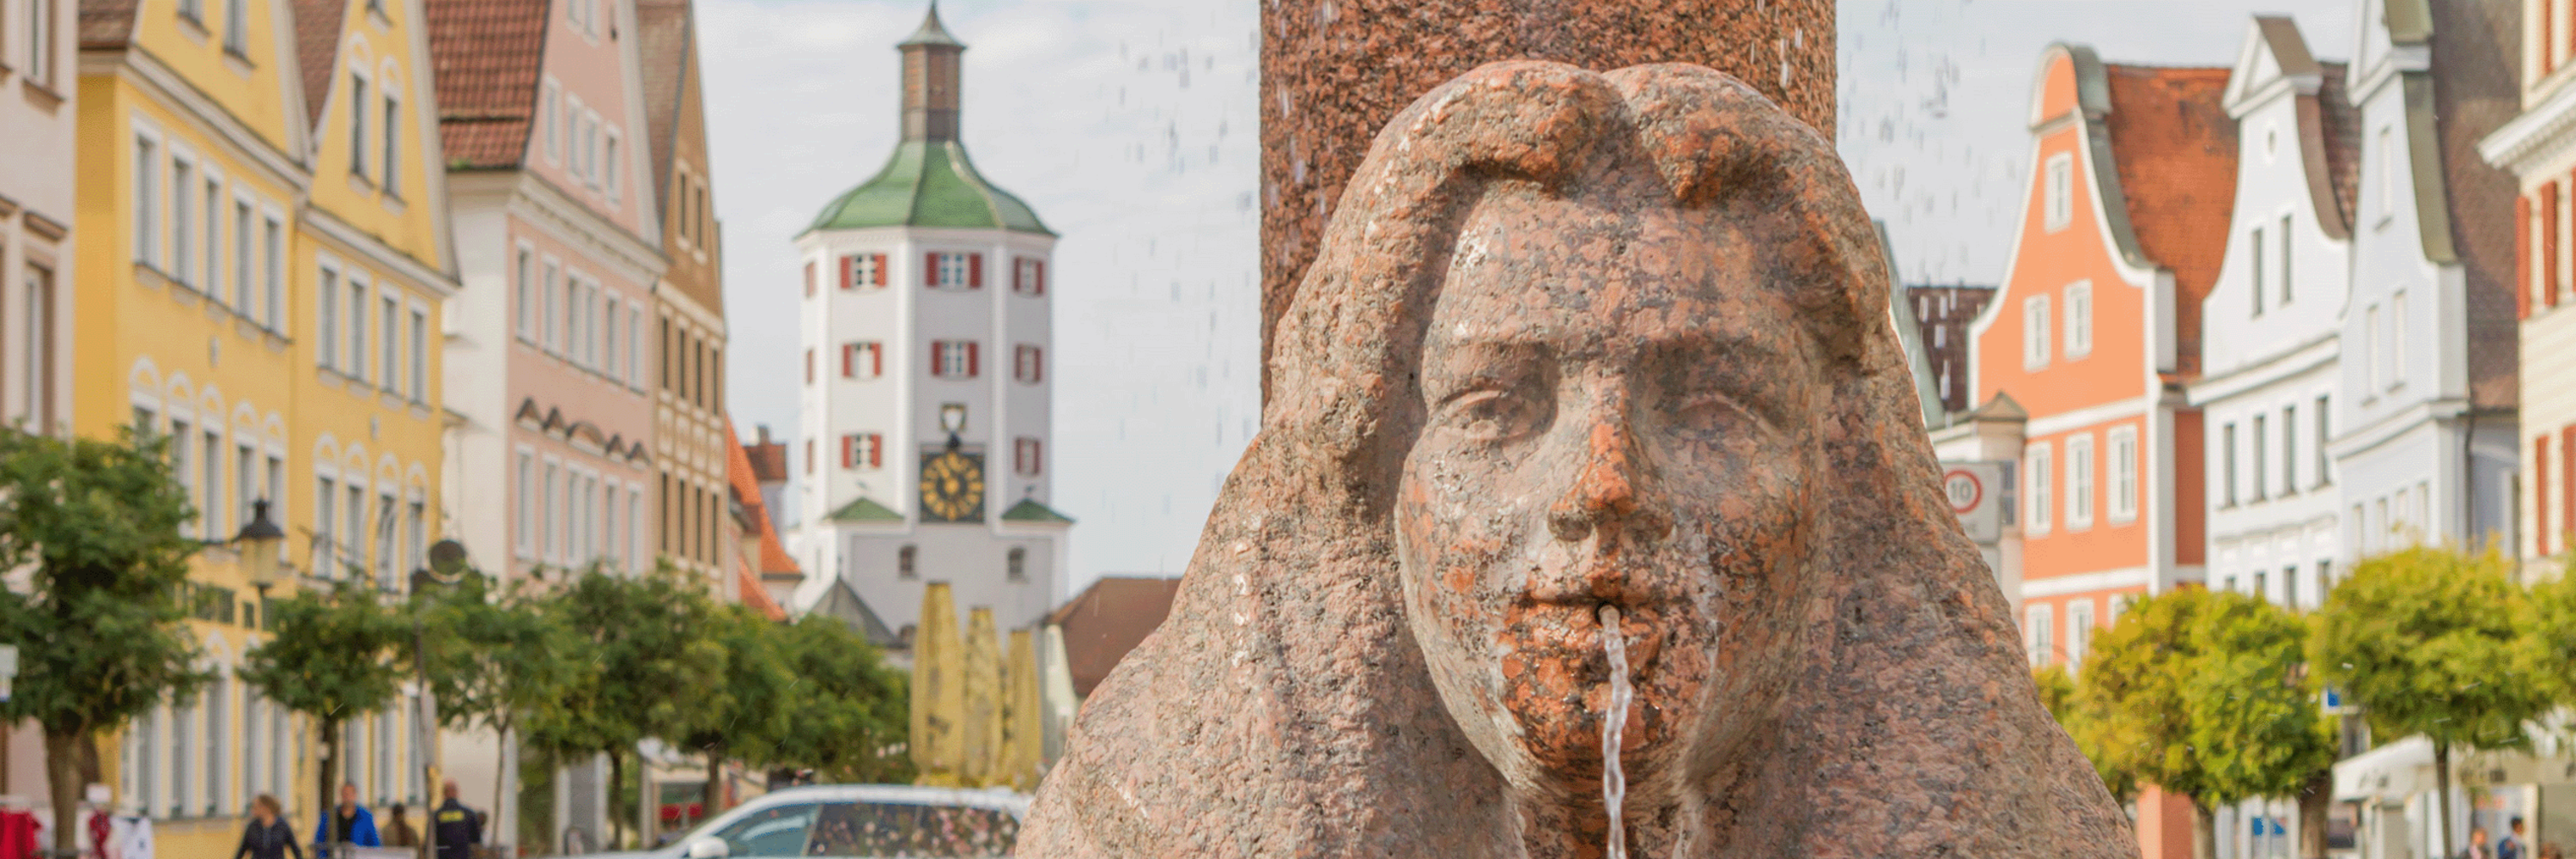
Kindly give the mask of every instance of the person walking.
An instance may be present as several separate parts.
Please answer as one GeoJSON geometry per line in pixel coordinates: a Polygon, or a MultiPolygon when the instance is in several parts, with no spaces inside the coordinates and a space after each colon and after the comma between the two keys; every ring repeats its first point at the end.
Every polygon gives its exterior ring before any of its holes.
{"type": "Polygon", "coordinates": [[[239,845],[232,859],[285,859],[291,852],[296,859],[304,859],[304,854],[289,824],[282,818],[282,807],[272,795],[260,794],[252,802],[253,818],[246,826],[239,845]]]}
{"type": "Polygon", "coordinates": [[[353,783],[344,783],[339,790],[339,803],[325,810],[316,830],[316,859],[330,859],[336,855],[331,852],[332,846],[345,844],[360,847],[378,847],[383,846],[371,813],[366,807],[358,803],[358,787],[353,783]]]}
{"type": "Polygon", "coordinates": [[[2496,846],[2496,859],[2526,859],[2525,822],[2521,816],[2513,816],[2509,822],[2509,834],[2496,846]]]}
{"type": "Polygon", "coordinates": [[[2483,827],[2470,829],[2470,844],[2459,853],[2459,859],[2498,859],[2490,847],[2488,833],[2483,827]]]}
{"type": "Polygon", "coordinates": [[[418,832],[408,822],[406,806],[400,802],[389,805],[389,822],[381,829],[385,846],[392,847],[417,847],[421,844],[418,832]]]}
{"type": "Polygon", "coordinates": [[[455,780],[444,780],[441,789],[445,801],[431,812],[430,821],[434,833],[436,856],[432,859],[470,859],[474,851],[483,841],[482,818],[480,814],[463,805],[459,799],[459,786],[455,780]]]}

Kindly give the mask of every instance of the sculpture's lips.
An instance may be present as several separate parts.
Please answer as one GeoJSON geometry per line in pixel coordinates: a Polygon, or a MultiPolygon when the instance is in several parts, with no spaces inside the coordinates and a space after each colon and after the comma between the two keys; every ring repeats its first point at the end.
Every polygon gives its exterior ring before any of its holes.
{"type": "MultiPolygon", "coordinates": [[[[1579,672],[1588,682],[1607,683],[1608,669],[1601,642],[1600,603],[1539,602],[1527,605],[1501,632],[1504,645],[1528,658],[1571,661],[1584,667],[1579,672]]],[[[1620,625],[1632,677],[1652,669],[1666,637],[1663,612],[1654,606],[1618,605],[1621,616],[1620,625]]]]}

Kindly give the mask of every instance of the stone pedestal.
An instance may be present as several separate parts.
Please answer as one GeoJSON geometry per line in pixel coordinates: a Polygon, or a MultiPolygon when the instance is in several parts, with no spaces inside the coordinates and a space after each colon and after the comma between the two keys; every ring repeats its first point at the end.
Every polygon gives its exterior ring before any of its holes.
{"type": "Polygon", "coordinates": [[[1397,112],[1434,87],[1487,62],[1509,59],[1549,59],[1603,72],[1645,63],[1686,62],[1708,66],[1740,78],[1830,138],[1835,117],[1835,8],[1829,0],[1260,0],[1263,4],[1261,66],[1263,395],[1269,401],[1272,331],[1303,276],[1342,187],[1368,150],[1371,139],[1397,112]]]}

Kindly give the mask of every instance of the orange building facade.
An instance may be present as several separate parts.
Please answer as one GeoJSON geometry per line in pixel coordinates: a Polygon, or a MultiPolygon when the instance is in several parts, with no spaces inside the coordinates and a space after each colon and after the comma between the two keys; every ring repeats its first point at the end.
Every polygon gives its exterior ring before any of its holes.
{"type": "MultiPolygon", "coordinates": [[[[2018,596],[2026,647],[2035,666],[2079,664],[2096,630],[2110,625],[2131,599],[2204,580],[2205,520],[2202,419],[2182,397],[2182,383],[2199,370],[2200,305],[2214,283],[2225,248],[2236,173],[2236,125],[2220,105],[2229,69],[2105,65],[2087,46],[2059,44],[2044,52],[2031,95],[2031,174],[2008,268],[1994,299],[1971,329],[1973,391],[1979,403],[2005,397],[2026,412],[2017,491],[2022,539],[2018,596]]],[[[2140,802],[2136,819],[2145,856],[2189,855],[2192,840],[2189,803],[2150,791],[2140,802]]]]}

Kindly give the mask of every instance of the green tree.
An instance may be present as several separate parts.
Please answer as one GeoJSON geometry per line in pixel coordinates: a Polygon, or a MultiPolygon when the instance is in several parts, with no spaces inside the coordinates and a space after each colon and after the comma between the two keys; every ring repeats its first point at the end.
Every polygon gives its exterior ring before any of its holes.
{"type": "MultiPolygon", "coordinates": [[[[438,705],[438,724],[449,729],[481,728],[492,731],[502,747],[509,749],[522,725],[556,707],[565,693],[586,683],[596,666],[580,658],[580,640],[548,607],[542,596],[523,586],[499,587],[481,574],[468,574],[457,584],[414,596],[424,603],[413,608],[425,614],[425,678],[438,705]]],[[[495,797],[512,796],[515,767],[496,766],[495,797]]],[[[509,833],[506,822],[495,820],[489,831],[509,833]]]]}
{"type": "Polygon", "coordinates": [[[180,525],[195,516],[183,488],[171,475],[165,440],[125,433],[116,441],[46,436],[0,427],[0,568],[32,567],[32,586],[25,592],[0,587],[0,640],[20,647],[20,668],[10,700],[0,710],[10,718],[35,720],[43,733],[56,850],[74,849],[84,753],[93,754],[96,734],[117,729],[162,702],[186,703],[212,675],[193,668],[200,651],[181,625],[189,611],[183,594],[190,557],[200,545],[180,534],[180,525]]]}
{"type": "Polygon", "coordinates": [[[2064,665],[2052,664],[2034,670],[2033,677],[2044,707],[2067,733],[2095,769],[2109,791],[2124,803],[2134,798],[2137,790],[2136,774],[2117,767],[2117,763],[2099,748],[2100,719],[2079,696],[2080,686],[2064,665]]]}
{"type": "MultiPolygon", "coordinates": [[[[570,574],[547,604],[575,635],[578,658],[590,661],[595,669],[525,726],[529,741],[552,755],[606,754],[612,766],[611,785],[624,785],[627,761],[644,738],[677,744],[710,717],[700,696],[723,685],[728,659],[723,644],[707,634],[718,608],[704,586],[664,562],[653,572],[636,578],[594,570],[570,574]]],[[[624,802],[610,817],[619,843],[625,836],[624,802]]]]}
{"type": "Polygon", "coordinates": [[[2216,807],[2255,797],[2302,794],[2333,761],[2331,735],[2302,670],[2304,626],[2286,611],[2247,595],[2186,588],[2140,600],[2098,639],[2083,669],[2075,699],[2090,741],[2079,741],[2103,773],[2120,774],[2189,798],[2195,808],[2195,856],[2214,855],[2215,835],[2211,814],[2216,807]]]}
{"type": "Polygon", "coordinates": [[[777,627],[778,649],[800,690],[787,698],[794,710],[783,719],[786,729],[776,750],[775,764],[812,768],[825,781],[857,783],[909,783],[915,775],[911,759],[903,750],[909,728],[907,674],[886,664],[878,650],[850,626],[829,618],[808,615],[791,625],[777,627]]]}
{"type": "Polygon", "coordinates": [[[316,773],[317,801],[327,807],[332,801],[335,776],[342,768],[343,726],[349,719],[384,708],[397,693],[399,679],[410,671],[395,654],[412,641],[410,624],[384,604],[375,589],[356,579],[344,579],[328,591],[307,590],[273,604],[269,639],[248,651],[238,676],[280,706],[314,719],[325,751],[316,773]]]}
{"type": "Polygon", "coordinates": [[[776,761],[790,720],[805,710],[810,689],[799,684],[786,663],[779,625],[739,605],[713,605],[700,632],[723,649],[726,663],[720,684],[699,691],[697,703],[705,717],[693,723],[677,741],[681,747],[699,750],[706,758],[704,808],[710,816],[721,809],[724,762],[736,759],[765,763],[776,761]]]}
{"type": "Polygon", "coordinates": [[[2432,743],[2439,803],[2438,838],[2443,856],[2452,853],[2450,769],[2454,750],[2523,747],[2529,740],[2524,725],[2550,706],[2545,684],[2506,682],[2530,655],[2516,628],[2520,593],[2507,576],[2507,562],[2493,550],[2475,555],[2453,548],[2417,547],[2364,559],[2327,596],[2310,650],[2324,682],[2339,688],[2360,709],[2375,736],[2395,738],[2421,733],[2432,743]]]}

